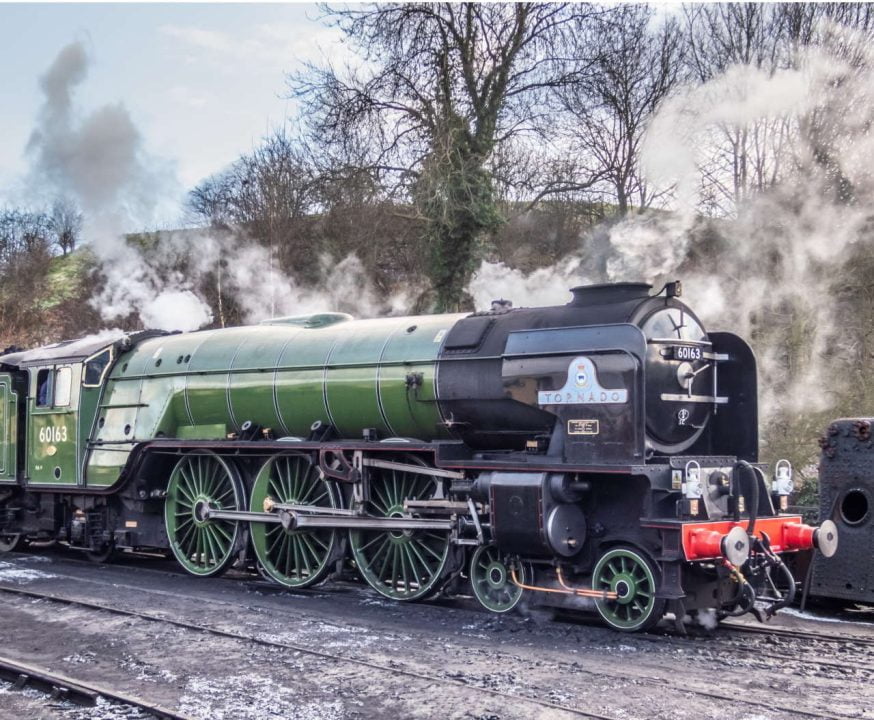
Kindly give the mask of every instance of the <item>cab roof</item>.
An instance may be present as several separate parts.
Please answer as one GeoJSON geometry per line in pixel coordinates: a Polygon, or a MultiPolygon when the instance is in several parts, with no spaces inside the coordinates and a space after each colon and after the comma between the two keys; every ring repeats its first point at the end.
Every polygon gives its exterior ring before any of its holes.
{"type": "Polygon", "coordinates": [[[148,338],[167,333],[160,331],[147,331],[128,333],[118,330],[100,332],[80,339],[63,341],[46,346],[25,350],[18,350],[0,355],[0,365],[9,368],[22,368],[39,365],[82,361],[100,351],[114,345],[123,351],[148,338]]]}

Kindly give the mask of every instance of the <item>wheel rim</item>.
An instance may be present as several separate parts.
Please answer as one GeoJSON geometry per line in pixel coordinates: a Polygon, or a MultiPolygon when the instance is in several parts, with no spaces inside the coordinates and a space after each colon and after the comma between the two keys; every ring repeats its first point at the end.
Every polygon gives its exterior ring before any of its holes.
{"type": "Polygon", "coordinates": [[[27,542],[21,533],[4,533],[0,535],[0,553],[14,552],[22,548],[27,542]]]}
{"type": "Polygon", "coordinates": [[[202,576],[215,575],[225,570],[232,561],[239,546],[240,523],[230,520],[204,519],[205,509],[244,510],[242,485],[236,472],[226,461],[214,454],[192,454],[182,458],[173,470],[168,486],[165,507],[165,522],[171,549],[178,562],[190,573],[202,576]]]}
{"type": "MultiPolygon", "coordinates": [[[[502,555],[495,546],[481,546],[474,552],[470,567],[470,580],[474,594],[482,605],[493,612],[503,613],[514,609],[522,597],[523,589],[512,582],[509,568],[502,555]]],[[[515,571],[517,578],[521,584],[525,583],[524,569],[516,566],[515,571]]]]}
{"type": "Polygon", "coordinates": [[[598,599],[596,603],[600,616],[612,627],[622,630],[638,630],[657,620],[656,609],[659,604],[656,598],[656,585],[655,574],[650,564],[641,554],[627,548],[618,548],[609,551],[600,559],[593,573],[593,586],[594,590],[615,592],[619,595],[615,600],[607,599],[598,599]]]}
{"type": "MultiPolygon", "coordinates": [[[[448,531],[351,531],[350,542],[359,571],[367,583],[384,596],[397,600],[408,601],[423,598],[436,591],[445,577],[450,545],[448,531]]],[[[378,517],[399,517],[408,515],[403,506],[405,499],[425,500],[433,498],[438,488],[436,480],[428,475],[392,470],[385,470],[372,477],[370,483],[370,500],[366,505],[367,514],[378,517]]],[[[407,458],[407,462],[418,462],[413,458],[407,458]]]]}
{"type": "MultiPolygon", "coordinates": [[[[272,579],[285,586],[300,588],[310,586],[324,579],[337,556],[338,534],[336,530],[327,529],[309,530],[286,530],[281,524],[253,522],[251,526],[251,534],[256,555],[264,572],[272,579]]],[[[260,512],[268,496],[274,502],[334,508],[340,507],[335,486],[324,478],[307,457],[299,455],[285,455],[269,459],[258,473],[252,490],[250,508],[260,512]]]]}
{"type": "Polygon", "coordinates": [[[86,554],[87,558],[92,562],[100,564],[108,562],[112,559],[115,553],[115,548],[113,543],[105,543],[99,551],[89,550],[86,554]]]}

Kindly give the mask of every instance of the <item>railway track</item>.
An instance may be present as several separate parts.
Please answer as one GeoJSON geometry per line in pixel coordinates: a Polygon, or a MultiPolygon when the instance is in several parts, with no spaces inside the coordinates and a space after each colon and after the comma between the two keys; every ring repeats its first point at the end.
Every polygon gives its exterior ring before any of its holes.
{"type": "Polygon", "coordinates": [[[456,679],[438,675],[432,675],[391,665],[341,655],[286,642],[275,641],[189,622],[132,610],[128,610],[68,597],[0,585],[0,592],[75,606],[148,621],[161,623],[184,629],[268,647],[292,651],[330,661],[366,667],[370,669],[445,685],[451,685],[487,694],[518,703],[530,704],[543,709],[557,710],[574,716],[600,720],[621,720],[617,717],[583,710],[548,701],[470,684],[456,679]]]}
{"type": "Polygon", "coordinates": [[[148,713],[159,720],[189,720],[189,718],[174,711],[131,694],[121,692],[103,685],[72,678],[66,675],[0,656],[0,676],[12,683],[15,688],[33,687],[46,693],[54,699],[68,700],[79,705],[92,707],[96,705],[101,697],[111,701],[139,709],[148,713]]]}
{"type": "MultiPolygon", "coordinates": [[[[246,575],[237,579],[247,587],[264,594],[281,595],[319,596],[336,589],[371,592],[366,585],[347,580],[331,580],[331,588],[326,591],[325,586],[291,590],[268,580],[261,579],[255,570],[246,570],[246,575]]],[[[756,626],[726,621],[719,623],[719,631],[728,630],[735,632],[840,642],[856,642],[867,645],[874,645],[874,637],[867,638],[856,635],[851,636],[825,633],[800,631],[768,625],[756,626]]],[[[149,573],[180,577],[191,577],[172,560],[159,560],[153,555],[146,556],[158,562],[167,562],[167,568],[144,567],[139,556],[129,553],[117,565],[137,574],[149,573]]],[[[457,596],[438,597],[417,601],[416,604],[434,607],[460,606],[467,610],[487,615],[492,614],[475,601],[467,602],[457,596]]],[[[566,615],[559,612],[558,617],[574,624],[604,629],[603,624],[595,617],[587,617],[582,614],[566,615]]],[[[98,565],[91,561],[57,555],[66,563],[92,568],[101,567],[111,567],[112,565],[98,565]]],[[[655,630],[655,635],[682,638],[682,634],[666,627],[655,630]]],[[[846,621],[850,625],[857,625],[851,621],[846,621]]],[[[648,637],[646,634],[635,637],[648,637]]],[[[699,634],[692,637],[703,637],[699,634]]]]}
{"type": "MultiPolygon", "coordinates": [[[[848,662],[824,659],[819,652],[809,655],[770,651],[759,647],[751,648],[735,643],[725,631],[740,635],[747,634],[782,637],[804,641],[810,640],[868,645],[874,644],[874,638],[792,630],[770,626],[754,626],[722,621],[716,634],[693,633],[690,637],[667,627],[653,633],[635,635],[635,639],[650,644],[662,644],[665,637],[670,637],[674,643],[682,643],[691,649],[700,650],[702,641],[707,643],[706,648],[718,652],[729,643],[733,653],[743,654],[756,660],[769,660],[830,669],[839,673],[847,672],[848,662]],[[710,643],[716,644],[715,648],[709,647],[710,643]]],[[[325,594],[325,587],[289,590],[266,580],[244,578],[237,580],[246,587],[260,593],[275,595],[291,595],[317,597],[325,594]]],[[[437,597],[416,604],[440,608],[459,608],[484,615],[492,615],[475,602],[469,602],[457,597],[443,598],[437,597]]],[[[188,574],[181,570],[171,560],[166,568],[143,567],[132,555],[133,561],[119,564],[127,570],[139,574],[155,574],[188,578],[188,574]]],[[[576,614],[572,616],[558,616],[561,621],[593,628],[603,632],[603,627],[597,619],[576,614]]],[[[345,592],[363,590],[362,586],[354,582],[336,581],[328,592],[338,589],[345,592]]],[[[115,586],[180,597],[178,593],[111,582],[115,586]]],[[[110,566],[97,566],[91,561],[64,557],[65,562],[90,568],[110,566]]],[[[874,672],[874,665],[853,660],[851,667],[874,672]]],[[[238,607],[240,603],[211,598],[210,602],[238,607]]],[[[281,610],[284,614],[303,619],[305,614],[290,610],[281,610]]],[[[88,582],[105,583],[110,581],[87,578],[88,582]]],[[[200,598],[192,597],[196,602],[200,598]]]]}
{"type": "Polygon", "coordinates": [[[869,638],[856,635],[841,635],[829,633],[815,632],[766,626],[760,627],[723,622],[720,627],[735,633],[777,636],[796,639],[846,643],[856,643],[862,645],[874,646],[874,637],[869,638]]]}
{"type": "MultiPolygon", "coordinates": [[[[355,665],[395,675],[401,675],[429,682],[458,687],[483,693],[516,703],[529,704],[540,708],[561,711],[570,715],[598,720],[619,720],[613,716],[581,709],[521,694],[507,692],[442,675],[425,673],[401,667],[397,663],[385,664],[316,649],[284,641],[278,641],[139,611],[119,608],[99,603],[21,588],[0,585],[0,592],[94,610],[151,622],[161,623],[184,629],[267,647],[288,650],[334,662],[355,665]]],[[[784,705],[772,700],[765,701],[676,683],[666,687],[665,679],[638,673],[630,674],[635,682],[652,684],[662,692],[669,690],[742,706],[786,713],[792,717],[810,717],[828,720],[850,720],[859,716],[835,714],[819,710],[807,710],[796,705],[784,705]]],[[[587,675],[615,678],[615,673],[586,671],[587,675]]],[[[786,655],[778,655],[778,659],[785,660],[786,655]]],[[[658,642],[658,638],[651,637],[650,641],[658,642]]],[[[574,671],[568,662],[568,671],[574,671]]],[[[236,604],[219,601],[224,604],[236,604]]]]}

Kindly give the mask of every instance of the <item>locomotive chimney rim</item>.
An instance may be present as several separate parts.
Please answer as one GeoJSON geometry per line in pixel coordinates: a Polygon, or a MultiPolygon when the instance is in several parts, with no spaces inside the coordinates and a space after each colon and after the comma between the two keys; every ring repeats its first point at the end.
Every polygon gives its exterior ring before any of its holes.
{"type": "Polygon", "coordinates": [[[652,286],[646,283],[623,282],[619,283],[598,284],[574,287],[570,290],[574,297],[567,306],[580,307],[591,305],[619,303],[636,299],[644,299],[648,297],[652,286]]]}

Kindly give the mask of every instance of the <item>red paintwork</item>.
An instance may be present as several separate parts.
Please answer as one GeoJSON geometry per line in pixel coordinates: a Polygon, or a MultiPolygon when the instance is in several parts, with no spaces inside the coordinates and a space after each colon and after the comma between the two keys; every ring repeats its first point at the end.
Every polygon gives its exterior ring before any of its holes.
{"type": "MultiPolygon", "coordinates": [[[[692,561],[721,558],[722,554],[720,545],[722,537],[734,527],[746,528],[748,521],[720,521],[696,523],[687,523],[682,525],[682,543],[685,559],[692,561]]],[[[763,532],[768,534],[773,552],[781,552],[808,549],[813,547],[813,528],[801,524],[801,516],[793,515],[757,519],[754,534],[760,538],[763,532]],[[809,532],[800,532],[796,528],[808,528],[809,532]]]]}

